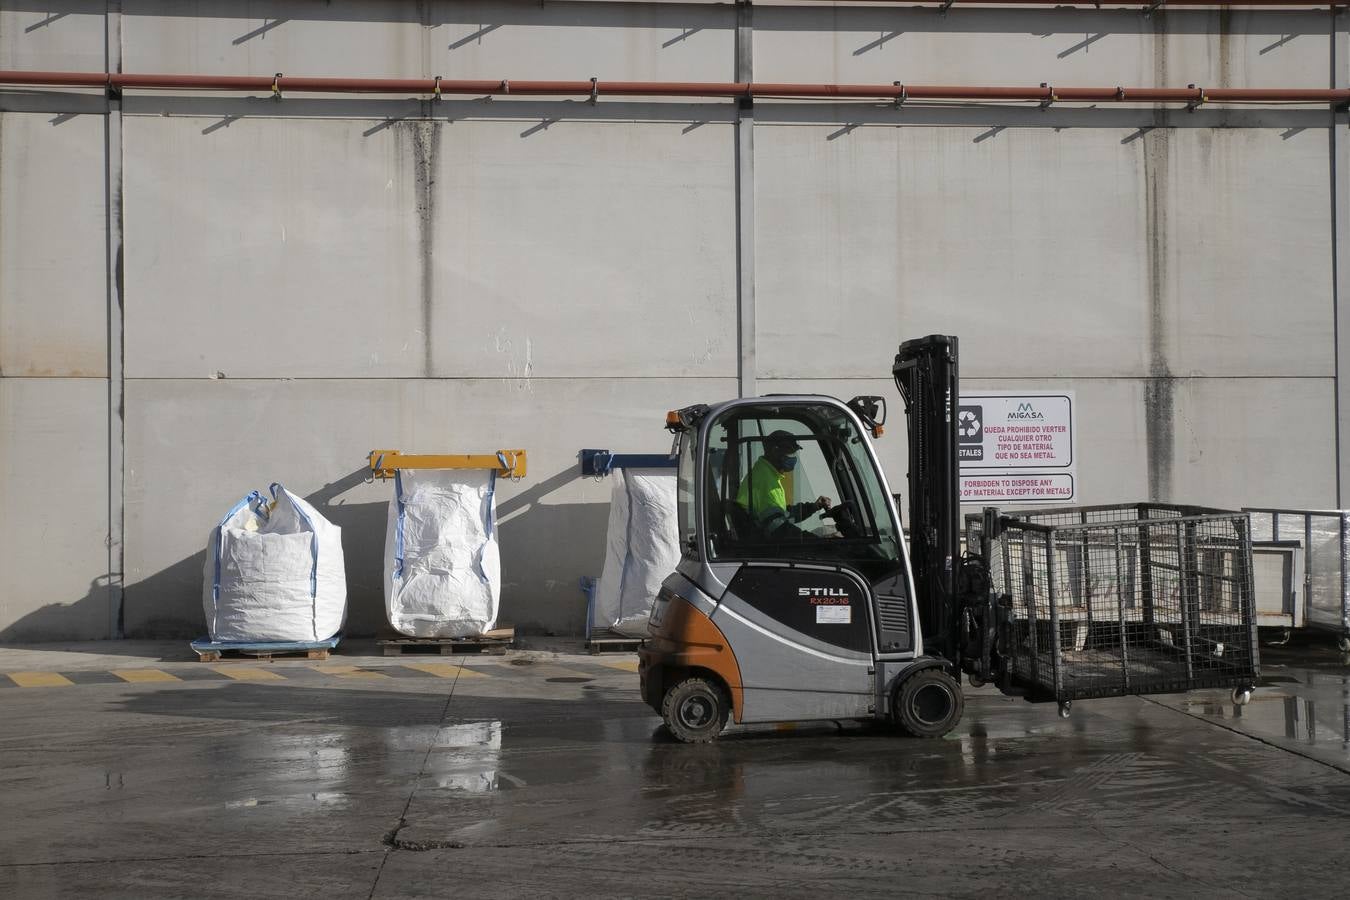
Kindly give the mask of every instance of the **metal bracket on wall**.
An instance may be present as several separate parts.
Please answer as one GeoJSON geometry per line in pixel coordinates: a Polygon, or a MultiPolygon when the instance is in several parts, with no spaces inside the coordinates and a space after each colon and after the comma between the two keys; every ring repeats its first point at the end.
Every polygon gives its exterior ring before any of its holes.
{"type": "Polygon", "coordinates": [[[1194,90],[1198,91],[1197,99],[1188,103],[1186,108],[1187,112],[1194,112],[1197,108],[1208,100],[1203,88],[1199,88],[1193,83],[1188,85],[1188,89],[1194,90]]]}
{"type": "Polygon", "coordinates": [[[433,96],[433,100],[440,101],[442,98],[441,84],[442,76],[436,75],[434,79],[433,96]]]}
{"type": "Polygon", "coordinates": [[[954,0],[943,0],[938,10],[939,15],[945,16],[949,9],[953,6],[954,0]]]}
{"type": "Polygon", "coordinates": [[[593,106],[597,103],[599,94],[598,89],[598,77],[590,77],[591,89],[589,101],[593,106]]]}
{"type": "Polygon", "coordinates": [[[678,462],[674,457],[664,454],[618,454],[606,449],[582,449],[580,453],[581,475],[588,477],[603,477],[611,473],[614,468],[675,468],[678,462]]]}
{"type": "Polygon", "coordinates": [[[898,111],[908,99],[908,95],[907,90],[903,84],[899,81],[894,81],[893,85],[900,89],[895,99],[895,107],[898,111]]]}
{"type": "Polygon", "coordinates": [[[1155,0],[1150,5],[1141,11],[1144,17],[1150,17],[1154,11],[1161,9],[1165,5],[1165,0],[1155,0]]]}
{"type": "Polygon", "coordinates": [[[397,450],[372,450],[368,456],[370,470],[373,478],[385,479],[393,478],[398,470],[407,469],[491,469],[503,476],[515,479],[525,477],[527,457],[525,449],[497,450],[495,454],[405,454],[397,450]]]}
{"type": "Polygon", "coordinates": [[[1047,109],[1055,102],[1059,99],[1056,95],[1053,87],[1047,83],[1042,82],[1039,87],[1048,90],[1048,96],[1040,104],[1041,109],[1047,109]]]}
{"type": "Polygon", "coordinates": [[[282,95],[280,85],[280,81],[283,76],[282,72],[275,73],[271,88],[271,95],[273,100],[282,100],[282,95]]]}

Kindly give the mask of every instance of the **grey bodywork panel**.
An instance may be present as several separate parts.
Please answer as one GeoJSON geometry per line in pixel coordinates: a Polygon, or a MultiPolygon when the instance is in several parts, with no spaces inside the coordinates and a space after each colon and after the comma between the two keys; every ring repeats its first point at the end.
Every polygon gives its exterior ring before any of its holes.
{"type": "Polygon", "coordinates": [[[873,655],[832,646],[789,628],[728,591],[711,616],[731,645],[741,672],[744,691],[742,713],[745,722],[867,717],[876,709],[873,655]]]}

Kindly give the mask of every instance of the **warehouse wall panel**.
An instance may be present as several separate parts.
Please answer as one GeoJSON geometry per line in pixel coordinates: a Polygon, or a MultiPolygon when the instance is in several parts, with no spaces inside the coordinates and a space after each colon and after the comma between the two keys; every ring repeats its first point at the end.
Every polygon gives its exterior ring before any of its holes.
{"type": "Polygon", "coordinates": [[[1144,16],[1139,9],[1043,8],[958,8],[941,15],[936,7],[862,6],[806,9],[777,6],[754,9],[756,80],[840,83],[984,84],[1115,86],[1323,86],[1331,61],[1327,10],[1230,10],[1168,9],[1162,15],[1144,16]]]}
{"type": "Polygon", "coordinates": [[[350,75],[354,76],[539,79],[680,80],[733,80],[731,57],[735,12],[728,7],[708,4],[671,5],[580,2],[464,2],[444,0],[423,3],[364,0],[336,4],[302,0],[240,4],[219,0],[184,5],[170,0],[126,0],[125,53],[129,71],[189,71],[220,74],[350,75]]]}
{"type": "Polygon", "coordinates": [[[204,118],[127,117],[128,373],[134,377],[304,377],[722,375],[734,373],[734,232],[726,211],[732,198],[732,137],[726,124],[560,123],[545,128],[526,118],[502,122],[398,122],[387,127],[359,121],[247,118],[220,129],[204,118]],[[629,337],[648,329],[661,340],[634,342],[629,337]]]}
{"type": "Polygon", "coordinates": [[[367,133],[372,124],[358,121],[245,118],[220,128],[211,118],[125,117],[126,363],[128,377],[393,377],[425,373],[417,213],[417,169],[408,127],[386,128],[367,133]]]}
{"type": "Polygon", "coordinates": [[[82,378],[20,378],[0,377],[0,640],[89,639],[109,637],[110,616],[116,617],[109,600],[107,537],[108,533],[107,388],[103,380],[82,378]]]}
{"type": "Polygon", "coordinates": [[[457,78],[582,79],[664,81],[732,81],[735,75],[733,59],[736,14],[732,4],[550,2],[546,4],[438,1],[431,4],[431,73],[457,78]]]}
{"type": "Polygon", "coordinates": [[[762,126],[756,134],[758,352],[764,377],[871,377],[894,355],[897,338],[936,332],[960,334],[967,349],[968,375],[1042,376],[1069,372],[1084,375],[1142,375],[1145,367],[1147,271],[1141,250],[1144,199],[1138,151],[1122,141],[1125,130],[975,127],[845,128],[826,126],[762,126]]]}
{"type": "Polygon", "coordinates": [[[735,250],[733,132],[724,121],[690,129],[688,122],[635,123],[568,121],[547,126],[515,120],[430,129],[426,142],[440,141],[436,167],[434,319],[430,333],[435,353],[433,373],[446,376],[637,377],[733,377],[736,370],[735,250]]]}
{"type": "Polygon", "coordinates": [[[1332,376],[1335,372],[1332,273],[1333,248],[1329,226],[1330,168],[1327,164],[1328,129],[1177,129],[1152,131],[1140,141],[1145,195],[1150,197],[1142,249],[1158,291],[1149,297],[1151,347],[1165,360],[1169,374],[1231,377],[1256,374],[1332,376]]]}
{"type": "Polygon", "coordinates": [[[214,74],[272,75],[279,71],[295,75],[347,75],[365,77],[412,77],[423,75],[426,41],[417,3],[374,0],[334,3],[294,0],[240,4],[226,0],[206,0],[189,4],[167,0],[123,0],[123,53],[127,71],[175,71],[214,74]]]}
{"type": "Polygon", "coordinates": [[[757,129],[758,256],[760,365],[767,376],[852,375],[881,355],[893,334],[954,333],[964,336],[974,376],[1329,375],[1334,365],[1326,128],[1093,128],[1089,127],[916,127],[772,125],[757,129]]]}
{"type": "Polygon", "coordinates": [[[30,69],[72,71],[104,70],[107,0],[67,0],[61,3],[39,2],[7,2],[0,10],[0,69],[30,69]]]}
{"type": "Polygon", "coordinates": [[[105,121],[102,115],[0,112],[0,374],[11,376],[106,377],[107,371],[106,209],[103,152],[105,121]]]}
{"type": "Polygon", "coordinates": [[[1205,378],[1180,380],[1174,391],[1175,420],[1172,459],[1171,496],[1180,501],[1223,507],[1266,506],[1321,509],[1335,506],[1336,422],[1332,379],[1205,378]]]}

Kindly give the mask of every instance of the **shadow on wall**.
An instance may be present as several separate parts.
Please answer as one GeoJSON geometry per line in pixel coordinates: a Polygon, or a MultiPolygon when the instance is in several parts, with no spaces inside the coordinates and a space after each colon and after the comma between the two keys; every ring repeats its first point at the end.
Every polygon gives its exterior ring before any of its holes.
{"type": "Polygon", "coordinates": [[[0,629],[0,641],[17,643],[62,640],[95,640],[108,638],[110,614],[109,577],[105,575],[92,580],[85,595],[70,604],[58,603],[49,604],[21,617],[8,626],[0,629]]]}
{"type": "MultiPolygon", "coordinates": [[[[602,565],[608,505],[604,503],[543,504],[543,498],[579,477],[575,468],[568,468],[497,504],[503,585],[498,625],[513,625],[523,634],[580,634],[584,630],[585,602],[577,584],[582,575],[597,575],[602,565]]],[[[383,571],[388,502],[346,503],[341,498],[369,475],[364,466],[304,497],[341,530],[349,599],[344,634],[350,637],[367,637],[388,633],[383,596],[383,571]]],[[[129,639],[194,639],[207,634],[202,607],[203,572],[206,548],[126,587],[122,608],[153,608],[156,614],[122,630],[129,639]]],[[[86,595],[70,604],[50,604],[23,617],[0,631],[0,641],[86,640],[108,638],[109,600],[106,576],[93,581],[86,595]]],[[[212,523],[203,523],[200,529],[204,545],[212,523]]]]}
{"type": "MultiPolygon", "coordinates": [[[[338,498],[362,482],[369,472],[363,467],[304,496],[326,518],[341,528],[348,592],[347,622],[343,632],[350,636],[370,636],[377,632],[384,620],[381,580],[387,503],[345,504],[338,498]]],[[[205,636],[207,631],[202,605],[203,573],[207,552],[204,546],[201,551],[126,587],[123,608],[149,607],[157,611],[155,615],[124,629],[126,637],[140,639],[193,639],[205,636]]],[[[204,544],[214,523],[204,522],[199,530],[204,544]]]]}
{"type": "Polygon", "coordinates": [[[570,467],[497,504],[503,587],[499,620],[502,625],[514,625],[519,633],[581,635],[585,629],[586,606],[579,585],[580,576],[598,576],[604,563],[604,549],[609,513],[608,502],[545,504],[541,502],[548,495],[579,478],[577,467],[570,467]]]}

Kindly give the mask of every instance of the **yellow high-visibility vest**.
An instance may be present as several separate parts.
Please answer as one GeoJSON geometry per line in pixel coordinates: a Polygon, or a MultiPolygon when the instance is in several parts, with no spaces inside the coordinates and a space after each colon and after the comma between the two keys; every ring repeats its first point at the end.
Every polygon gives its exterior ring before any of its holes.
{"type": "Polygon", "coordinates": [[[761,456],[752,467],[750,471],[740,484],[736,498],[736,503],[745,509],[758,521],[787,515],[787,494],[785,483],[788,473],[781,472],[765,457],[761,456]]]}

